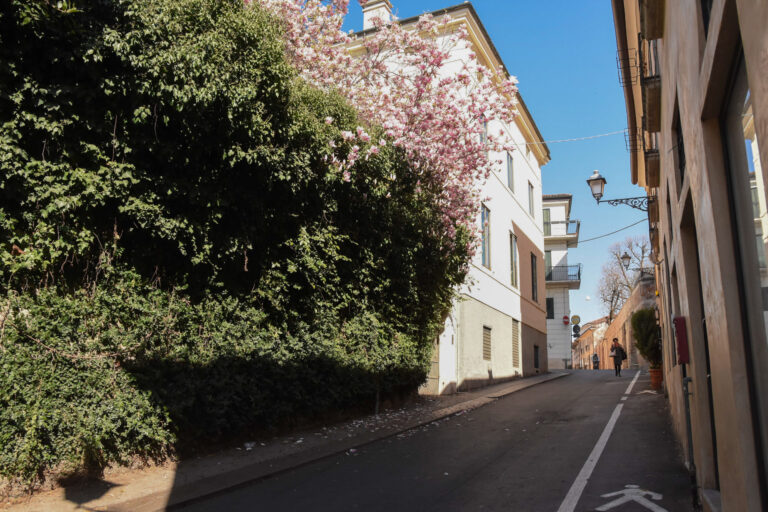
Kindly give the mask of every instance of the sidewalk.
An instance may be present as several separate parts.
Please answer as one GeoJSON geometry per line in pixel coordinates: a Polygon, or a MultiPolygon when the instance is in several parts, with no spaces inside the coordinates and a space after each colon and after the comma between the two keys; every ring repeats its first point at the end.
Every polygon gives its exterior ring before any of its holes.
{"type": "Polygon", "coordinates": [[[414,429],[429,429],[432,422],[485,405],[507,395],[541,383],[569,375],[566,371],[556,371],[549,374],[517,380],[473,391],[438,397],[422,397],[402,408],[329,426],[305,431],[289,436],[258,440],[204,457],[143,469],[131,469],[119,468],[106,471],[103,480],[39,493],[31,497],[0,504],[0,509],[22,512],[91,510],[96,511],[149,511],[160,510],[248,482],[264,478],[339,453],[354,454],[359,447],[393,435],[405,436],[414,429]]]}

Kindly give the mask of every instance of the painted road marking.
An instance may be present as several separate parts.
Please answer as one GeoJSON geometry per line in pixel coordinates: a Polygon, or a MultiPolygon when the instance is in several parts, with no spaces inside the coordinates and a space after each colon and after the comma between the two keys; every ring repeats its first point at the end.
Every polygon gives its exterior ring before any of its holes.
{"type": "Polygon", "coordinates": [[[636,485],[630,484],[625,486],[624,490],[601,495],[601,498],[620,497],[597,508],[596,511],[607,511],[629,502],[634,502],[653,512],[668,512],[666,509],[646,499],[646,495],[657,501],[662,499],[663,495],[640,488],[636,485]]]}
{"type": "Polygon", "coordinates": [[[624,394],[629,395],[630,394],[632,389],[640,374],[640,371],[638,370],[635,375],[624,394]]]}
{"type": "MultiPolygon", "coordinates": [[[[607,424],[593,449],[569,490],[564,500],[559,507],[557,512],[573,512],[604,449],[611,435],[623,407],[623,403],[619,403],[615,408],[607,424]]],[[[628,395],[638,378],[640,373],[638,370],[624,394],[628,395]]]]}
{"type": "Polygon", "coordinates": [[[622,398],[621,396],[621,401],[626,401],[628,397],[627,396],[623,396],[622,398]]]}

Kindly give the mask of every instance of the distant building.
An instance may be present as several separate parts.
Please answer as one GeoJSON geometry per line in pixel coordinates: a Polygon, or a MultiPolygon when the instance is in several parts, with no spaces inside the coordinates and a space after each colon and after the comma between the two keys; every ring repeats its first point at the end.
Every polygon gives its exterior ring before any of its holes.
{"type": "Polygon", "coordinates": [[[602,340],[597,344],[597,352],[601,359],[601,369],[614,369],[613,362],[609,357],[613,338],[618,338],[620,344],[627,353],[627,358],[624,362],[623,368],[639,369],[648,370],[648,362],[640,355],[635,346],[631,321],[632,315],[640,309],[653,308],[657,305],[655,295],[656,285],[653,273],[643,271],[637,280],[629,297],[607,327],[602,340]]]}
{"type": "Polygon", "coordinates": [[[593,357],[597,352],[598,344],[602,342],[607,325],[608,317],[603,317],[583,324],[578,338],[572,343],[572,360],[574,369],[593,369],[593,357]]]}
{"type": "MultiPolygon", "coordinates": [[[[541,169],[550,159],[549,150],[522,98],[518,95],[518,115],[512,124],[490,123],[488,132],[505,133],[519,150],[509,154],[490,154],[491,159],[503,162],[485,183],[478,183],[482,197],[488,198],[476,214],[481,233],[481,246],[471,264],[467,283],[460,288],[460,297],[445,321],[444,331],[438,338],[428,379],[420,391],[426,394],[450,393],[514,378],[548,371],[546,330],[544,241],[542,219],[542,190],[541,169]]],[[[453,49],[455,58],[449,71],[461,72],[463,59],[472,51],[484,66],[498,72],[508,72],[471,3],[465,3],[432,12],[433,16],[450,16],[449,29],[466,28],[470,44],[453,49]]],[[[387,0],[369,0],[363,8],[364,30],[356,35],[363,38],[373,27],[373,16],[391,17],[392,4],[387,0]]],[[[397,21],[407,28],[418,22],[418,16],[397,21]]],[[[354,41],[349,51],[355,53],[354,41]]],[[[450,37],[450,32],[437,37],[450,37]]]]}
{"type": "Polygon", "coordinates": [[[571,367],[571,355],[572,329],[570,323],[570,290],[579,289],[581,281],[581,264],[570,264],[568,260],[568,249],[577,247],[580,227],[580,221],[570,219],[572,194],[556,194],[552,195],[543,195],[542,203],[545,261],[547,332],[548,365],[550,369],[562,369],[571,367]]]}
{"type": "Polygon", "coordinates": [[[620,73],[626,101],[631,163],[629,177],[652,198],[649,206],[650,238],[656,265],[659,317],[663,343],[663,374],[674,427],[686,464],[695,479],[696,496],[705,511],[768,511],[768,266],[766,262],[766,200],[768,189],[768,2],[761,0],[668,1],[658,0],[612,0],[620,73]]]}

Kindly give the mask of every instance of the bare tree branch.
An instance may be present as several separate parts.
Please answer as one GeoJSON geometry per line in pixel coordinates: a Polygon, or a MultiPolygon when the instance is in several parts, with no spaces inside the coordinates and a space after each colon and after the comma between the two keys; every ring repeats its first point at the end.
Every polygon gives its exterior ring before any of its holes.
{"type": "Polygon", "coordinates": [[[631,294],[634,285],[641,273],[640,269],[650,266],[650,244],[648,238],[644,236],[629,237],[622,242],[617,242],[609,248],[609,258],[603,266],[600,280],[598,286],[598,296],[610,321],[615,317],[631,294]],[[626,252],[630,257],[629,269],[625,269],[620,258],[626,252]]]}

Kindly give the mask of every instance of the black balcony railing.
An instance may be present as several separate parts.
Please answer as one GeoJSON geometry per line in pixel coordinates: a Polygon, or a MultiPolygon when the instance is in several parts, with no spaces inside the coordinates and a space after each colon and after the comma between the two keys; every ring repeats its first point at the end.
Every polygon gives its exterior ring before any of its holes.
{"type": "Polygon", "coordinates": [[[545,280],[550,282],[559,281],[581,281],[581,273],[582,267],[581,263],[576,265],[562,265],[546,267],[545,272],[545,280]]]}
{"type": "Polygon", "coordinates": [[[568,220],[566,221],[546,221],[543,223],[544,233],[545,236],[555,236],[578,235],[580,227],[580,220],[568,220]]]}

